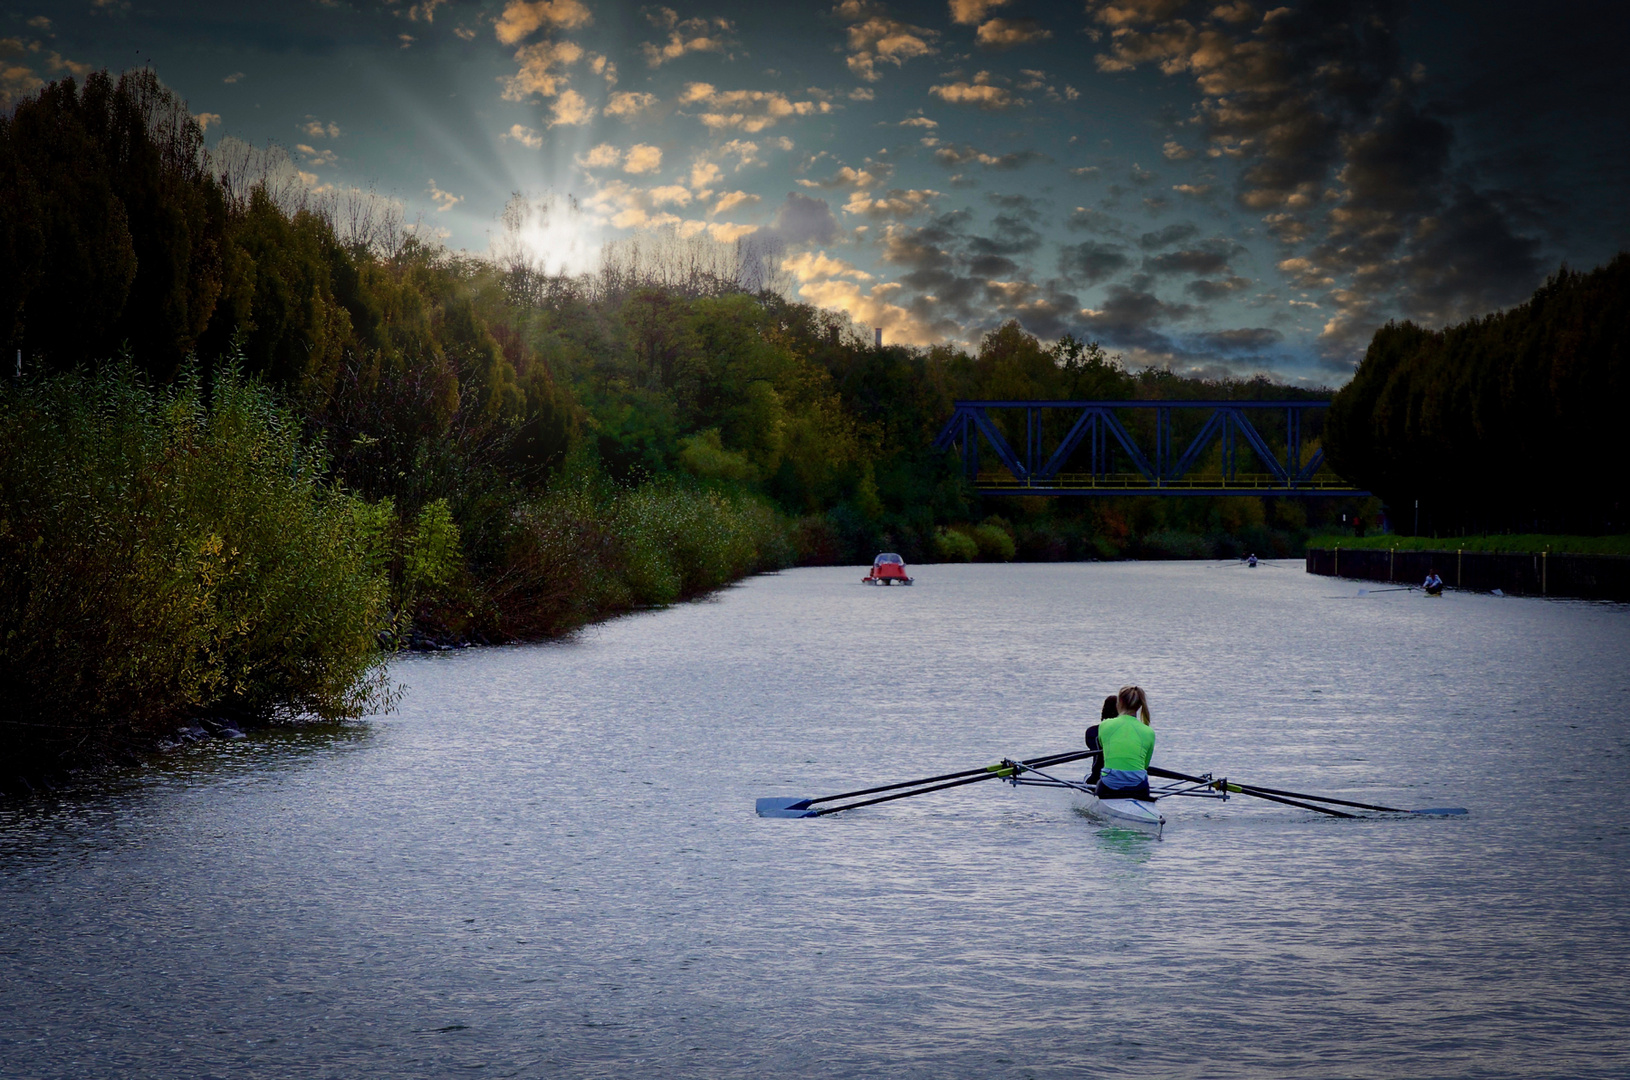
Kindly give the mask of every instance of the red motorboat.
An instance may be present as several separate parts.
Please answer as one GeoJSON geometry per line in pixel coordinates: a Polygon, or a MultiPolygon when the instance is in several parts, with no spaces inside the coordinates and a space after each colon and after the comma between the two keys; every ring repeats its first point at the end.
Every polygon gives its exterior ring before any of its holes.
{"type": "Polygon", "coordinates": [[[870,574],[862,579],[862,583],[873,585],[911,585],[914,579],[907,575],[902,559],[898,554],[882,553],[875,558],[870,574]]]}

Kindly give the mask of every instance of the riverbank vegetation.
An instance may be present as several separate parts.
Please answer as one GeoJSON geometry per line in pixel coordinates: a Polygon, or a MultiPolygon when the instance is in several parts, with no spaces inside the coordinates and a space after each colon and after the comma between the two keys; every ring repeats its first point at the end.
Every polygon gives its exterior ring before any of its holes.
{"type": "Polygon", "coordinates": [[[1349,534],[1329,533],[1310,537],[1306,547],[1328,550],[1338,547],[1345,549],[1428,551],[1455,551],[1524,554],[1546,552],[1557,553],[1630,556],[1630,534],[1596,536],[1533,534],[1500,534],[1439,537],[1372,534],[1359,538],[1349,534]]]}
{"type": "Polygon", "coordinates": [[[1596,534],[1623,531],[1629,523],[1630,449],[1614,419],[1630,393],[1630,254],[1623,254],[1587,274],[1564,269],[1547,281],[1528,302],[1508,310],[1434,331],[1411,323],[1389,324],[1376,332],[1352,381],[1333,398],[1327,435],[1330,459],[1341,475],[1381,495],[1394,509],[1399,529],[1417,529],[1424,534],[1514,531],[1596,534]]]}

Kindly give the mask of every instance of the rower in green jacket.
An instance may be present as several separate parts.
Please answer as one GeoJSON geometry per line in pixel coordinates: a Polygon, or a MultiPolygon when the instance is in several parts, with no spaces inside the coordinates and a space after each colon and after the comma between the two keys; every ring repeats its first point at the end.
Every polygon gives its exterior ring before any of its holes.
{"type": "Polygon", "coordinates": [[[1119,715],[1100,722],[1097,729],[1098,742],[1103,752],[1103,763],[1096,790],[1099,799],[1131,798],[1150,800],[1147,771],[1156,740],[1150,725],[1151,718],[1146,696],[1140,687],[1130,685],[1122,688],[1116,696],[1119,715]]]}

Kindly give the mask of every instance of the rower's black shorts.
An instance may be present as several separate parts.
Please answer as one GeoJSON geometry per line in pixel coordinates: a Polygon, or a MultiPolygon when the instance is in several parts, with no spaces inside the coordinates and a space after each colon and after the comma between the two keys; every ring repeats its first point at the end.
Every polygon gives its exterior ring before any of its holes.
{"type": "Polygon", "coordinates": [[[1134,799],[1151,800],[1151,794],[1147,779],[1142,783],[1132,788],[1110,788],[1099,781],[1095,793],[1100,800],[1118,799],[1134,799]]]}

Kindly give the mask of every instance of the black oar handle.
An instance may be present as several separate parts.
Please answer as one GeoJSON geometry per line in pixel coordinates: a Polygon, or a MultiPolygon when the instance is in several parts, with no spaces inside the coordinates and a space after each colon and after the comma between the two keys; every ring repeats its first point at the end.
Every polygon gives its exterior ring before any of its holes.
{"type": "MultiPolygon", "coordinates": [[[[900,782],[806,800],[810,805],[906,788],[913,788],[923,785],[966,777],[979,776],[985,778],[982,774],[989,774],[992,768],[987,766],[909,781],[900,782]]],[[[1072,752],[1068,754],[1054,754],[1020,763],[1027,765],[1043,765],[1058,764],[1060,758],[1075,759],[1079,754],[1072,752]]]]}
{"type": "MultiPolygon", "coordinates": [[[[977,770],[979,774],[922,787],[839,806],[825,808],[814,812],[813,816],[822,816],[860,807],[871,805],[998,778],[1007,778],[1015,771],[1008,767],[996,766],[977,770]]],[[[1092,751],[1081,751],[1035,759],[1019,763],[1027,766],[1040,765],[1054,765],[1091,756],[1092,751]]],[[[831,796],[826,799],[835,799],[841,796],[831,796]]],[[[811,799],[811,803],[822,800],[811,799]]],[[[930,781],[918,781],[925,784],[930,781]]],[[[889,785],[895,787],[906,785],[889,785]]],[[[887,790],[881,788],[872,790],[887,790]]]]}

